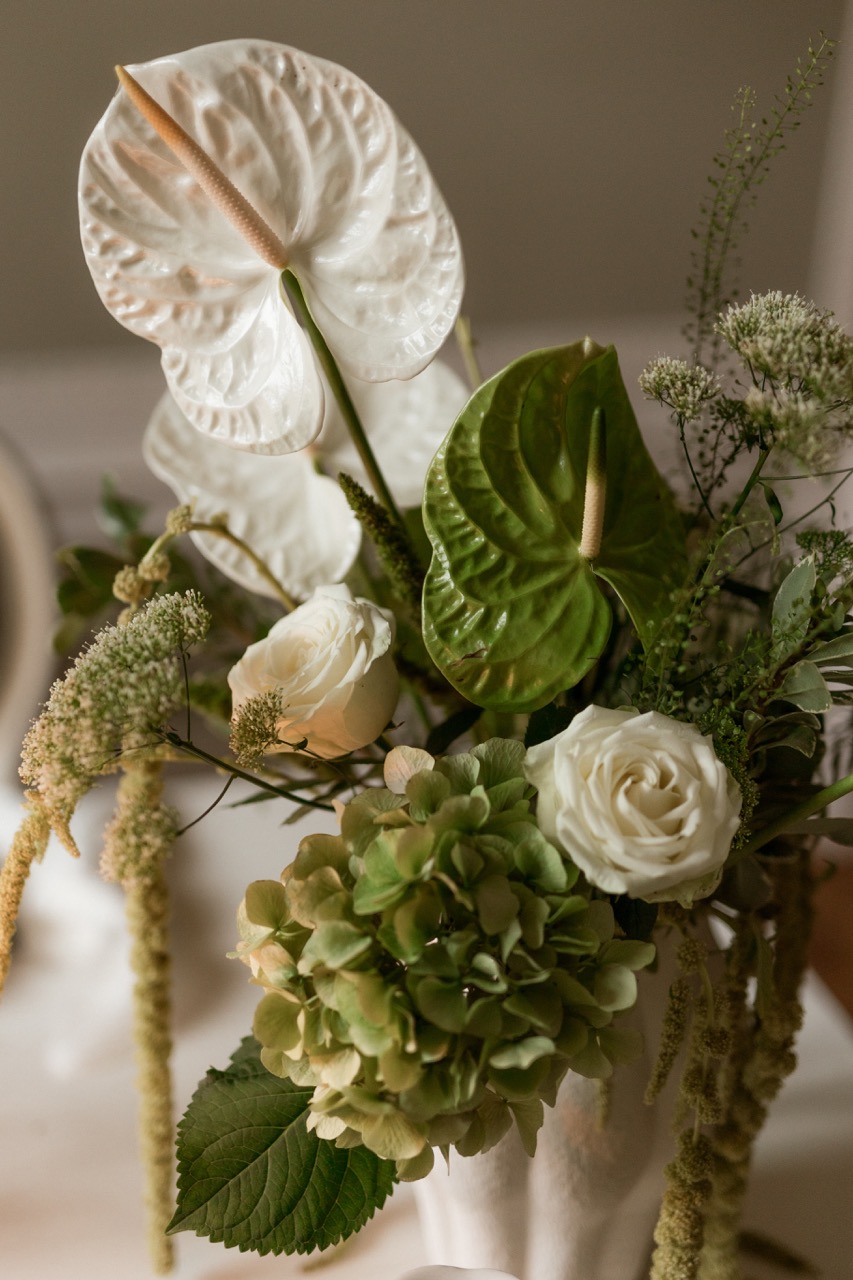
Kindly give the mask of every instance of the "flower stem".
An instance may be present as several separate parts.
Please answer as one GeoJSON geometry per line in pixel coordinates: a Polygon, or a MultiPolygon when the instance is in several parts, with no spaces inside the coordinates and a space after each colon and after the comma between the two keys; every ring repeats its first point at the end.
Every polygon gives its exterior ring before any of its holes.
{"type": "Polygon", "coordinates": [[[737,850],[732,860],[732,864],[738,861],[761,848],[775,838],[786,833],[793,827],[813,816],[821,811],[832,803],[853,791],[853,772],[831,784],[804,801],[788,810],[737,850]]]}
{"type": "Polygon", "coordinates": [[[686,438],[684,417],[679,416],[678,420],[679,436],[685,458],[697,493],[706,512],[712,521],[716,518],[714,514],[694,466],[686,438]]]}
{"type": "Polygon", "coordinates": [[[334,356],[312,316],[301,286],[292,272],[286,269],[282,273],[282,282],[308,335],[320,364],[326,377],[375,493],[397,523],[404,529],[402,518],[384,478],[334,356]]]}
{"type": "Polygon", "coordinates": [[[760,452],[759,456],[747,481],[729,513],[730,518],[734,519],[741,511],[748,497],[758,480],[771,450],[764,447],[760,452]]]}
{"type": "Polygon", "coordinates": [[[167,742],[176,749],[200,760],[213,765],[237,778],[248,782],[259,789],[289,800],[296,804],[330,812],[334,811],[333,806],[306,797],[269,782],[214,755],[197,746],[190,740],[181,738],[177,733],[169,732],[164,735],[167,742]]]}
{"type": "Polygon", "coordinates": [[[197,521],[190,519],[181,525],[179,530],[168,528],[155,539],[143,559],[153,561],[175,538],[184,533],[204,533],[220,537],[229,542],[250,560],[259,573],[269,585],[279,600],[288,612],[296,608],[299,603],[278,580],[261,557],[241,538],[230,529],[225,521],[197,521]]]}
{"type": "Polygon", "coordinates": [[[279,581],[265,563],[244,540],[230,530],[227,525],[223,525],[216,522],[193,522],[189,531],[207,533],[222,537],[238,549],[246,556],[273,590],[287,611],[295,610],[299,603],[279,581]]]}
{"type": "Polygon", "coordinates": [[[455,335],[458,346],[472,391],[477,390],[483,382],[483,378],[476,355],[475,344],[469,319],[460,314],[456,320],[455,329],[455,335]]]}

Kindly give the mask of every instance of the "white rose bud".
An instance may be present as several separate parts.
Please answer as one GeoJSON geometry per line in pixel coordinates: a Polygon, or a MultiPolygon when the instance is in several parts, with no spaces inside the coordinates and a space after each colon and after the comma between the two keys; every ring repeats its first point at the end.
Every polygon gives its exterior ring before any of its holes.
{"type": "Polygon", "coordinates": [[[337,757],[369,744],[381,733],[394,713],[400,686],[391,653],[395,630],[394,615],[365,599],[353,597],[349,589],[343,584],[318,587],[310,598],[273,626],[265,639],[249,647],[228,675],[235,713],[249,698],[278,689],[282,691],[283,715],[279,722],[279,737],[292,744],[307,738],[307,750],[325,758],[337,757]]]}
{"type": "Polygon", "coordinates": [[[711,739],[692,726],[655,712],[643,713],[590,706],[577,716],[565,731],[527,751],[525,767],[526,778],[538,789],[537,816],[541,831],[570,857],[591,883],[607,892],[655,901],[677,900],[684,905],[715,891],[738,824],[741,804],[740,788],[716,755],[711,739]]]}

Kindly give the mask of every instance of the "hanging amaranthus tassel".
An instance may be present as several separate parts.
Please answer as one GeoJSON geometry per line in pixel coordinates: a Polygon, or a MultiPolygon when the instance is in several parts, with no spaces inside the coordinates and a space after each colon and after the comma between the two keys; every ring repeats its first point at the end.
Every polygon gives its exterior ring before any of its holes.
{"type": "Polygon", "coordinates": [[[706,965],[707,947],[690,933],[686,912],[672,912],[673,920],[685,936],[678,950],[680,976],[671,987],[669,1006],[665,1016],[660,1051],[646,1097],[649,1102],[662,1087],[686,1037],[688,1021],[690,1029],[679,1094],[676,1124],[682,1124],[691,1113],[696,1119],[678,1134],[676,1158],[665,1168],[667,1183],[654,1236],[655,1247],[649,1280],[696,1280],[703,1240],[706,1205],[712,1191],[713,1156],[700,1125],[716,1112],[718,1104],[714,1079],[709,1069],[709,1038],[714,1028],[715,1004],[706,965]]]}
{"type": "Polygon", "coordinates": [[[163,1275],[172,1268],[173,1246],[165,1231],[174,1208],[174,1145],[172,1084],[170,1067],[171,1033],[170,958],[168,940],[169,897],[163,866],[176,836],[177,822],[174,812],[162,804],[162,765],[141,759],[127,763],[119,785],[115,817],[106,831],[102,868],[105,878],[119,882],[126,891],[127,917],[131,940],[131,961],[134,974],[134,1034],[138,1072],[140,1145],[145,1179],[145,1199],[148,1212],[150,1254],[156,1272],[163,1275]]]}
{"type": "MultiPolygon", "coordinates": [[[[730,1061],[725,1086],[726,1114],[721,1124],[713,1128],[709,1136],[714,1156],[714,1191],[707,1217],[704,1246],[699,1273],[700,1280],[740,1280],[739,1235],[743,1203],[747,1187],[753,1144],[765,1121],[769,1106],[796,1063],[793,1045],[803,1019],[799,993],[805,971],[812,918],[812,882],[808,851],[800,851],[791,859],[775,859],[767,868],[774,887],[774,900],[778,906],[774,950],[773,987],[768,1006],[751,1026],[739,1026],[733,1039],[737,1048],[730,1061]]],[[[732,976],[729,982],[735,990],[746,986],[746,951],[747,919],[731,952],[732,976]]]]}
{"type": "Polygon", "coordinates": [[[0,871],[0,994],[2,992],[11,962],[12,945],[24,888],[33,863],[41,859],[47,847],[50,834],[50,823],[43,805],[35,792],[27,795],[28,811],[13,840],[7,856],[0,871]]]}

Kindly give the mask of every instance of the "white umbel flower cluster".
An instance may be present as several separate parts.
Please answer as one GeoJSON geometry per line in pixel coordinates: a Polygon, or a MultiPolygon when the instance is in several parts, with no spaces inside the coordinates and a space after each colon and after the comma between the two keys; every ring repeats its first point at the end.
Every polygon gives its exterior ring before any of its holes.
{"type": "Polygon", "coordinates": [[[717,396],[720,390],[720,382],[716,375],[700,365],[690,365],[686,361],[662,356],[650,362],[639,376],[639,384],[645,396],[670,408],[684,425],[699,418],[706,404],[717,396]]]}

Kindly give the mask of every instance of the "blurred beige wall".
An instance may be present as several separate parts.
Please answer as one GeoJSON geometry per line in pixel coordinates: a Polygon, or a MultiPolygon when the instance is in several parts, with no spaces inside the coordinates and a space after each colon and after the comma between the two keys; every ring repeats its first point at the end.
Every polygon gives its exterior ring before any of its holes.
{"type": "MultiPolygon", "coordinates": [[[[108,318],[94,294],[79,252],[75,204],[76,167],[83,144],[114,90],[113,63],[136,62],[196,44],[253,34],[294,45],[348,65],[385,97],[420,143],[460,224],[468,267],[468,308],[476,321],[492,324],[678,311],[689,255],[689,233],[736,87],[748,81],[768,107],[812,34],[840,32],[841,0],[551,0],[141,0],[3,0],[0,4],[0,227],[2,231],[0,354],[139,343],[108,318]]],[[[830,113],[830,93],[825,93],[764,189],[743,254],[743,277],[751,288],[807,289],[820,178],[830,113]]]]}

